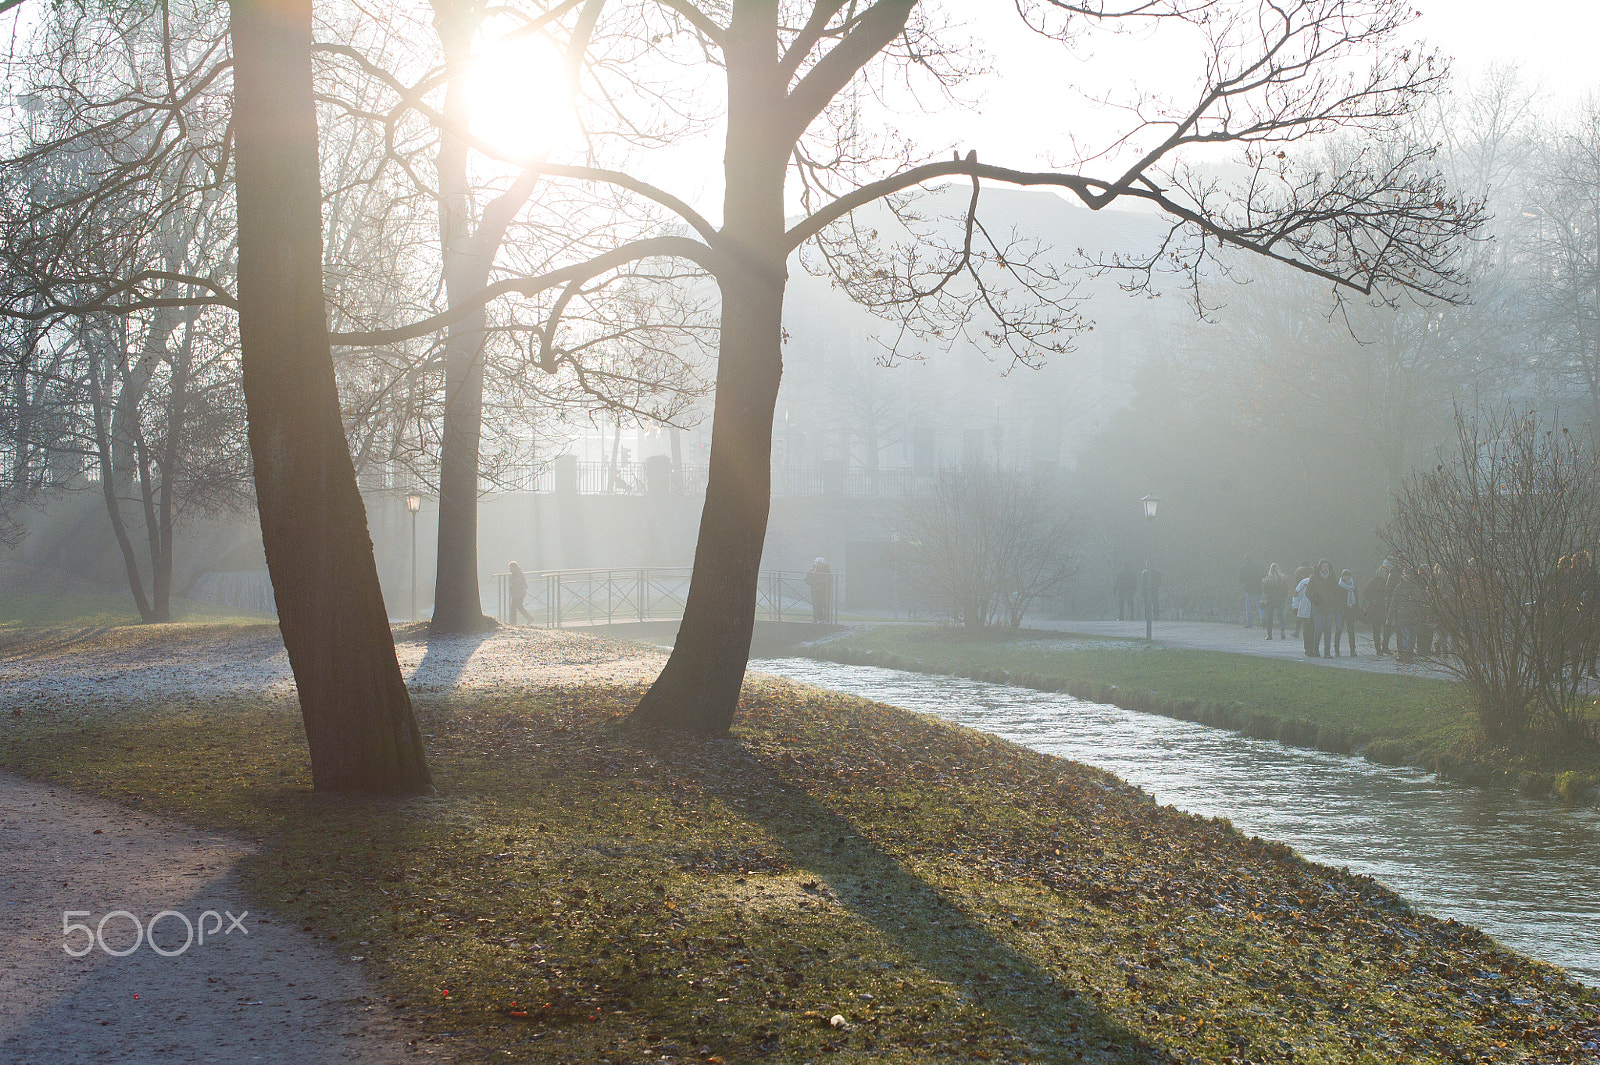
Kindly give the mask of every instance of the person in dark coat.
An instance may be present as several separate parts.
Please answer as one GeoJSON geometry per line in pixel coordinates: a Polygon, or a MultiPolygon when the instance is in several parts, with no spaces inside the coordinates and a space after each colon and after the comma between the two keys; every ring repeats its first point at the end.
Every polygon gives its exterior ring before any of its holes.
{"type": "Polygon", "coordinates": [[[1113,592],[1118,604],[1118,621],[1135,620],[1134,602],[1138,584],[1138,577],[1130,563],[1124,562],[1123,567],[1114,575],[1113,592]]]}
{"type": "Polygon", "coordinates": [[[1309,646],[1313,648],[1313,658],[1320,643],[1320,657],[1331,657],[1331,643],[1334,635],[1335,613],[1345,590],[1339,588],[1338,581],[1329,560],[1323,558],[1319,562],[1308,583],[1306,593],[1312,607],[1312,619],[1314,630],[1309,646]]]}
{"type": "Polygon", "coordinates": [[[1427,567],[1420,567],[1415,572],[1403,567],[1401,577],[1395,584],[1391,592],[1389,613],[1398,638],[1397,659],[1403,663],[1412,662],[1419,650],[1419,633],[1424,621],[1426,610],[1425,586],[1432,573],[1427,567]]]}
{"type": "Polygon", "coordinates": [[[531,624],[534,620],[524,604],[527,591],[527,578],[516,561],[510,561],[509,566],[508,588],[510,603],[510,620],[513,625],[517,623],[519,613],[531,624]]]}

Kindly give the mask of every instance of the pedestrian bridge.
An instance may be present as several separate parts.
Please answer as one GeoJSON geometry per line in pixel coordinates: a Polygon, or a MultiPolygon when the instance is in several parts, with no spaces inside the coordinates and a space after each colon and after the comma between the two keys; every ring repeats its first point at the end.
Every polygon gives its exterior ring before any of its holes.
{"type": "MultiPolygon", "coordinates": [[[[523,605],[527,617],[512,618],[509,573],[496,573],[496,618],[505,623],[524,622],[545,627],[585,626],[681,619],[692,573],[692,567],[652,567],[648,568],[581,569],[526,572],[527,590],[523,605]]],[[[843,574],[829,573],[830,591],[820,618],[815,613],[806,571],[763,570],[759,573],[756,610],[757,620],[834,623],[843,574]]]]}

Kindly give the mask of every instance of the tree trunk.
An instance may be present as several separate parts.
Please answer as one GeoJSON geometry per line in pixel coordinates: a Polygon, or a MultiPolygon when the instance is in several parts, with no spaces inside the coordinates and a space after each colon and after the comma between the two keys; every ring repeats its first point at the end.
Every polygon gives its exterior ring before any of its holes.
{"type": "Polygon", "coordinates": [[[142,621],[147,623],[154,620],[151,606],[145,594],[136,554],[122,515],[113,470],[113,452],[112,437],[102,378],[103,370],[110,376],[109,368],[115,361],[106,353],[90,344],[92,353],[89,368],[89,386],[94,425],[96,454],[102,492],[111,526],[123,559],[129,588],[142,621]]]}
{"type": "Polygon", "coordinates": [[[230,28],[234,58],[239,310],[243,382],[262,535],[288,657],[295,676],[317,790],[386,794],[418,793],[431,787],[422,744],[396,657],[361,500],[343,429],[325,316],[317,131],[311,72],[312,12],[310,0],[232,0],[230,28]]]}
{"type": "Polygon", "coordinates": [[[778,134],[783,88],[773,73],[777,5],[737,5],[728,33],[726,54],[730,95],[723,236],[742,261],[719,279],[722,301],[719,355],[708,481],[690,587],[679,633],[666,666],[630,717],[644,726],[724,735],[733,723],[752,638],[759,571],[769,511],[773,417],[782,370],[782,311],[787,271],[782,253],[784,176],[790,147],[778,134]]]}
{"type": "MultiPolygon", "coordinates": [[[[451,327],[445,350],[445,401],[440,454],[438,527],[435,596],[430,633],[480,632],[495,625],[482,611],[478,567],[478,499],[484,371],[482,356],[484,315],[480,312],[451,327]]],[[[456,293],[459,286],[450,285],[447,292],[456,293]]]]}

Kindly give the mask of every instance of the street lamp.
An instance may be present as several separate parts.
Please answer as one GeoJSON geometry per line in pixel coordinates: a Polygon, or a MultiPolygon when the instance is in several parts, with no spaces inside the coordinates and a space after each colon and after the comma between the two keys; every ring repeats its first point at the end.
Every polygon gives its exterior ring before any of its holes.
{"type": "Polygon", "coordinates": [[[1159,497],[1152,493],[1141,498],[1140,503],[1150,531],[1147,538],[1149,549],[1144,573],[1143,604],[1147,640],[1153,638],[1153,619],[1159,587],[1159,573],[1154,564],[1154,522],[1160,502],[1159,497]]]}
{"type": "Polygon", "coordinates": [[[416,593],[417,589],[417,555],[416,540],[417,518],[422,502],[420,495],[414,494],[408,494],[405,498],[405,505],[411,516],[411,578],[410,601],[410,620],[415,622],[417,618],[416,593]]]}

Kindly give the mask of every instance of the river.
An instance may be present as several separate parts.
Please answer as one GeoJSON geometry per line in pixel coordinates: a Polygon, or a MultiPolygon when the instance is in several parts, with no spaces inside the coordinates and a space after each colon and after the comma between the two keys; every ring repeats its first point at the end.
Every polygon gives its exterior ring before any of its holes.
{"type": "Polygon", "coordinates": [[[995,734],[1037,750],[1108,770],[1151,793],[1159,802],[1201,815],[1226,817],[1244,832],[1287,843],[1309,859],[1373,876],[1426,912],[1477,926],[1525,954],[1565,967],[1576,979],[1600,987],[1600,811],[1442,782],[1430,774],[1248,738],[1233,732],[1030,689],[877,668],[786,658],[752,661],[752,669],[903,707],[995,734]]]}

